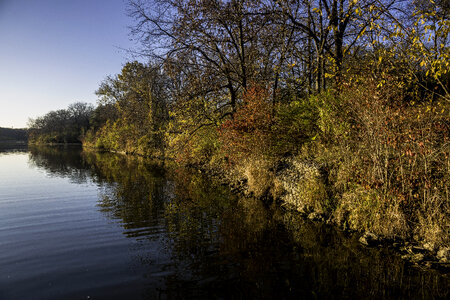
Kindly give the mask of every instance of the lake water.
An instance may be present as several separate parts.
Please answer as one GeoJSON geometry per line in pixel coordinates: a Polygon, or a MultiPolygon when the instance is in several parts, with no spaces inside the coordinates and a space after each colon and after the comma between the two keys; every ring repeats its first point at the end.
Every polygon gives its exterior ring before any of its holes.
{"type": "Polygon", "coordinates": [[[445,299],[449,297],[449,275],[435,270],[422,269],[409,265],[390,249],[370,249],[358,244],[356,236],[350,236],[325,225],[305,221],[295,214],[265,207],[259,201],[238,198],[230,194],[227,188],[211,181],[200,173],[173,167],[169,168],[137,158],[108,154],[83,153],[79,148],[32,148],[19,150],[0,150],[0,299],[225,299],[354,298],[445,299]]]}

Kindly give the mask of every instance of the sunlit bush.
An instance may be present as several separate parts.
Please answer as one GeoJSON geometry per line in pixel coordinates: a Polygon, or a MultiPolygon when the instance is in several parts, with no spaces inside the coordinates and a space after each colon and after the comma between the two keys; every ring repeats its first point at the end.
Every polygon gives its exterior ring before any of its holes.
{"type": "Polygon", "coordinates": [[[219,130],[220,134],[220,139],[222,143],[222,150],[227,158],[232,162],[236,162],[247,156],[251,153],[256,154],[256,153],[265,154],[270,150],[271,144],[271,128],[273,121],[273,116],[271,104],[269,101],[269,92],[266,88],[259,86],[254,86],[246,91],[243,96],[243,103],[239,106],[234,114],[232,119],[225,121],[221,126],[219,130]]]}

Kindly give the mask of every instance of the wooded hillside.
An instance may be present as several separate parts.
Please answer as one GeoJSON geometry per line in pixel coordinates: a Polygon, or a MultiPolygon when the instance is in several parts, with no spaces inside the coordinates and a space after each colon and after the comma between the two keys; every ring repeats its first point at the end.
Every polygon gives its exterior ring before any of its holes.
{"type": "Polygon", "coordinates": [[[2,128],[0,126],[0,143],[5,142],[26,142],[28,138],[27,130],[23,129],[2,128]]]}

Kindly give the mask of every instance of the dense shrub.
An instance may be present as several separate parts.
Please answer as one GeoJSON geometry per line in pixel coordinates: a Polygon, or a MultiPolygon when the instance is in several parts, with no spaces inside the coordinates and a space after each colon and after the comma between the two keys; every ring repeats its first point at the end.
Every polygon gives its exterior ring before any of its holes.
{"type": "Polygon", "coordinates": [[[273,116],[271,103],[269,101],[269,92],[266,88],[259,86],[254,86],[246,91],[243,96],[243,103],[237,109],[232,119],[225,121],[220,128],[220,139],[222,143],[222,150],[225,156],[232,162],[237,162],[252,153],[265,154],[269,152],[271,145],[271,129],[273,122],[273,116]]]}
{"type": "Polygon", "coordinates": [[[318,119],[319,121],[319,107],[314,98],[307,98],[305,99],[296,100],[286,103],[281,103],[277,105],[273,125],[271,129],[272,148],[271,153],[275,156],[297,153],[303,144],[307,143],[316,139],[319,132],[318,119]]]}
{"type": "Polygon", "coordinates": [[[204,165],[210,163],[214,163],[214,158],[221,155],[219,153],[220,144],[216,127],[214,126],[205,126],[200,128],[191,134],[179,134],[168,142],[169,146],[167,150],[169,151],[168,155],[174,158],[179,163],[185,165],[193,164],[196,165],[204,165]]]}
{"type": "Polygon", "coordinates": [[[345,214],[349,226],[355,229],[365,229],[392,237],[415,233],[416,238],[440,244],[448,244],[450,218],[447,186],[450,184],[449,169],[449,134],[450,128],[448,118],[449,104],[444,102],[404,102],[397,90],[391,90],[388,86],[378,87],[375,81],[368,80],[364,83],[347,84],[345,89],[338,95],[324,94],[318,96],[320,138],[314,147],[309,148],[308,156],[328,164],[329,178],[334,187],[336,196],[341,199],[335,215],[340,221],[345,214]]]}
{"type": "Polygon", "coordinates": [[[274,158],[284,155],[296,153],[304,143],[314,140],[318,132],[318,123],[319,113],[317,103],[312,99],[305,99],[290,101],[286,101],[275,105],[270,101],[268,89],[260,86],[254,86],[246,91],[243,96],[243,103],[238,108],[232,119],[225,121],[219,129],[223,154],[232,161],[236,162],[250,155],[266,156],[274,158]]]}

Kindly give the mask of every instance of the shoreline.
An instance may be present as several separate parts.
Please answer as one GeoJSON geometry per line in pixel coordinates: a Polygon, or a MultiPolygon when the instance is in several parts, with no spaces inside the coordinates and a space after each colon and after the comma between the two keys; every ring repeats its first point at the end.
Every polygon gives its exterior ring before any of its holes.
{"type": "MultiPolygon", "coordinates": [[[[123,151],[111,151],[83,146],[83,151],[113,153],[127,156],[138,157],[159,161],[165,164],[169,162],[204,174],[210,178],[230,188],[231,192],[245,198],[253,198],[262,202],[269,209],[277,208],[282,209],[285,213],[292,212],[296,213],[304,219],[325,224],[341,231],[358,235],[360,243],[366,247],[372,248],[377,247],[385,247],[394,249],[403,259],[416,266],[435,269],[445,274],[450,273],[450,249],[447,247],[436,248],[431,245],[421,243],[413,237],[405,238],[396,237],[391,238],[376,234],[363,229],[362,230],[348,228],[345,221],[339,222],[332,213],[310,207],[300,206],[293,203],[289,203],[286,199],[296,200],[293,191],[288,192],[272,191],[254,191],[249,184],[249,180],[235,169],[231,168],[228,171],[222,168],[212,167],[207,164],[189,164],[183,165],[176,162],[172,159],[166,158],[150,157],[133,153],[127,153],[123,151]]],[[[292,179],[285,176],[282,180],[275,179],[279,184],[290,185],[285,181],[292,179]]],[[[308,165],[313,165],[319,173],[320,166],[309,161],[308,165]]],[[[285,164],[285,158],[277,162],[278,165],[285,164]]],[[[277,172],[282,174],[287,169],[282,169],[277,172]]],[[[263,171],[271,171],[270,168],[263,171]]],[[[299,178],[294,176],[294,180],[299,178]]]]}

